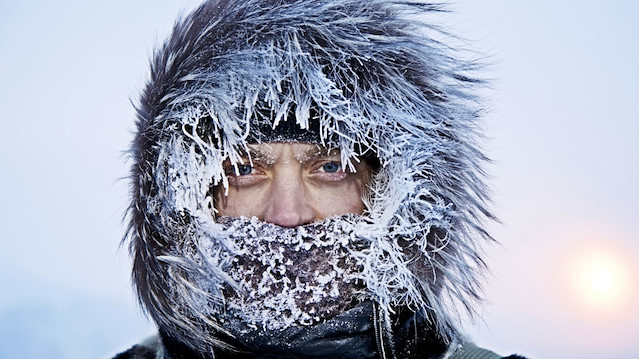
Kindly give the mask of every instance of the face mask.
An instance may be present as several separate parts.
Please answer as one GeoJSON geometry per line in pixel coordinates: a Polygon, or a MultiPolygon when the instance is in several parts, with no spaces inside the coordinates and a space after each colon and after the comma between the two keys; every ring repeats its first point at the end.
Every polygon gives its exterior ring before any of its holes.
{"type": "Polygon", "coordinates": [[[364,299],[364,284],[356,276],[359,269],[351,252],[363,246],[354,236],[352,220],[353,214],[293,228],[287,228],[260,221],[256,218],[241,218],[223,217],[217,219],[215,226],[220,227],[224,235],[212,235],[188,236],[196,239],[182,244],[182,261],[192,265],[181,265],[178,283],[189,282],[185,285],[177,285],[173,298],[184,301],[178,306],[191,312],[193,317],[199,317],[203,314],[215,319],[222,327],[228,328],[228,322],[241,322],[243,327],[271,330],[280,330],[295,326],[308,326],[323,322],[330,318],[351,308],[364,299]],[[222,279],[219,273],[225,273],[222,279]]]}
{"type": "Polygon", "coordinates": [[[216,317],[231,317],[242,321],[250,326],[259,327],[269,330],[283,329],[295,325],[301,326],[316,324],[348,309],[357,297],[362,297],[363,284],[355,278],[357,266],[349,252],[357,246],[352,230],[352,225],[339,216],[320,222],[293,228],[285,228],[256,219],[222,217],[217,222],[229,231],[228,237],[232,250],[227,253],[220,246],[213,245],[202,250],[207,257],[228,256],[223,269],[232,281],[223,287],[225,304],[216,308],[216,317]]]}

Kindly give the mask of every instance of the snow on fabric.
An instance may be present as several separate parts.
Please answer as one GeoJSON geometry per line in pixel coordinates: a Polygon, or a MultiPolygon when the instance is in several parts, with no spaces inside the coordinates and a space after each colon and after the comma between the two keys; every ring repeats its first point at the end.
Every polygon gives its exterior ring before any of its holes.
{"type": "MultiPolygon", "coordinates": [[[[221,246],[217,239],[204,237],[196,244],[201,248],[194,252],[189,251],[181,256],[200,263],[228,263],[222,269],[230,275],[233,285],[218,282],[213,278],[199,276],[197,272],[192,274],[196,277],[190,282],[205,291],[209,288],[218,288],[222,284],[225,300],[223,305],[211,305],[193,310],[199,311],[209,307],[215,317],[219,317],[225,312],[254,327],[270,330],[284,329],[292,325],[309,325],[319,323],[351,307],[359,293],[360,300],[364,298],[362,290],[363,286],[356,276],[357,265],[350,252],[358,249],[352,234],[352,224],[340,217],[309,225],[292,228],[285,228],[260,221],[256,218],[227,218],[217,221],[230,232],[229,237],[234,253],[221,246]]],[[[204,273],[219,270],[211,268],[204,273]]]]}

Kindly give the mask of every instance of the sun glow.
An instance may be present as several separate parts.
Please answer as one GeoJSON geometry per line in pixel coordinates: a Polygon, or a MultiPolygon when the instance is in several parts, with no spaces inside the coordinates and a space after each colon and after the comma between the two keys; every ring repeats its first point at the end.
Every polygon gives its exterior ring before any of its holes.
{"type": "Polygon", "coordinates": [[[625,309],[637,278],[633,278],[631,265],[621,253],[615,252],[609,248],[594,248],[585,251],[575,258],[572,264],[572,280],[575,298],[591,312],[598,312],[605,314],[622,311],[625,309]]]}
{"type": "Polygon", "coordinates": [[[627,274],[623,267],[623,264],[617,259],[605,254],[599,254],[586,259],[579,264],[578,273],[579,277],[578,281],[579,289],[585,300],[594,305],[606,306],[615,304],[623,294],[624,288],[627,283],[627,274]]]}

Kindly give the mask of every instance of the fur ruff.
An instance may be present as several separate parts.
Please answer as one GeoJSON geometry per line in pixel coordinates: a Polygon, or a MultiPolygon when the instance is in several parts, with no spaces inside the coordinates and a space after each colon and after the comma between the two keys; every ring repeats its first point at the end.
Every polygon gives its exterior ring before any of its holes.
{"type": "Polygon", "coordinates": [[[185,303],[178,298],[193,298],[192,273],[200,273],[221,284],[232,284],[220,264],[207,265],[207,274],[197,261],[184,259],[185,242],[195,251],[202,238],[214,239],[224,246],[228,234],[216,223],[211,189],[218,184],[228,185],[221,165],[226,159],[239,164],[250,134],[266,123],[274,127],[290,118],[305,129],[314,110],[319,121],[320,139],[326,147],[339,147],[345,167],[364,153],[374,152],[382,165],[372,182],[364,216],[353,222],[359,239],[369,245],[355,257],[371,297],[387,314],[401,304],[426,313],[443,340],[460,340],[459,307],[472,313],[480,294],[483,263],[480,254],[481,245],[491,238],[484,229],[486,220],[494,219],[487,209],[488,194],[482,168],[486,158],[478,147],[480,104],[474,93],[482,82],[473,77],[478,65],[460,59],[454,50],[442,42],[450,36],[423,19],[442,10],[441,6],[415,1],[344,0],[211,0],[177,22],[167,42],[155,53],[148,82],[137,105],[137,131],[132,148],[132,203],[130,208],[128,237],[134,259],[133,278],[141,304],[163,330],[201,352],[225,344],[216,341],[213,331],[225,331],[213,317],[186,315],[184,306],[199,306],[203,297],[217,303],[225,301],[221,291],[212,291],[185,303]]]}

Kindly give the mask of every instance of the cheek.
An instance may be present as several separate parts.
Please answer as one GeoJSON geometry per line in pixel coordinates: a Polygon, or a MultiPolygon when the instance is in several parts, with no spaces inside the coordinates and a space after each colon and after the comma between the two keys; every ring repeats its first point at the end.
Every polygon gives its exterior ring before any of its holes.
{"type": "Polygon", "coordinates": [[[257,194],[252,191],[242,190],[232,186],[228,190],[228,195],[225,195],[225,190],[221,186],[214,191],[215,207],[219,216],[229,216],[234,217],[245,216],[247,217],[258,216],[259,212],[259,208],[260,201],[257,194]]]}
{"type": "Polygon", "coordinates": [[[351,213],[358,214],[362,214],[364,209],[362,198],[363,185],[357,181],[349,181],[342,186],[327,188],[318,188],[312,196],[316,210],[318,219],[322,219],[351,213]]]}

